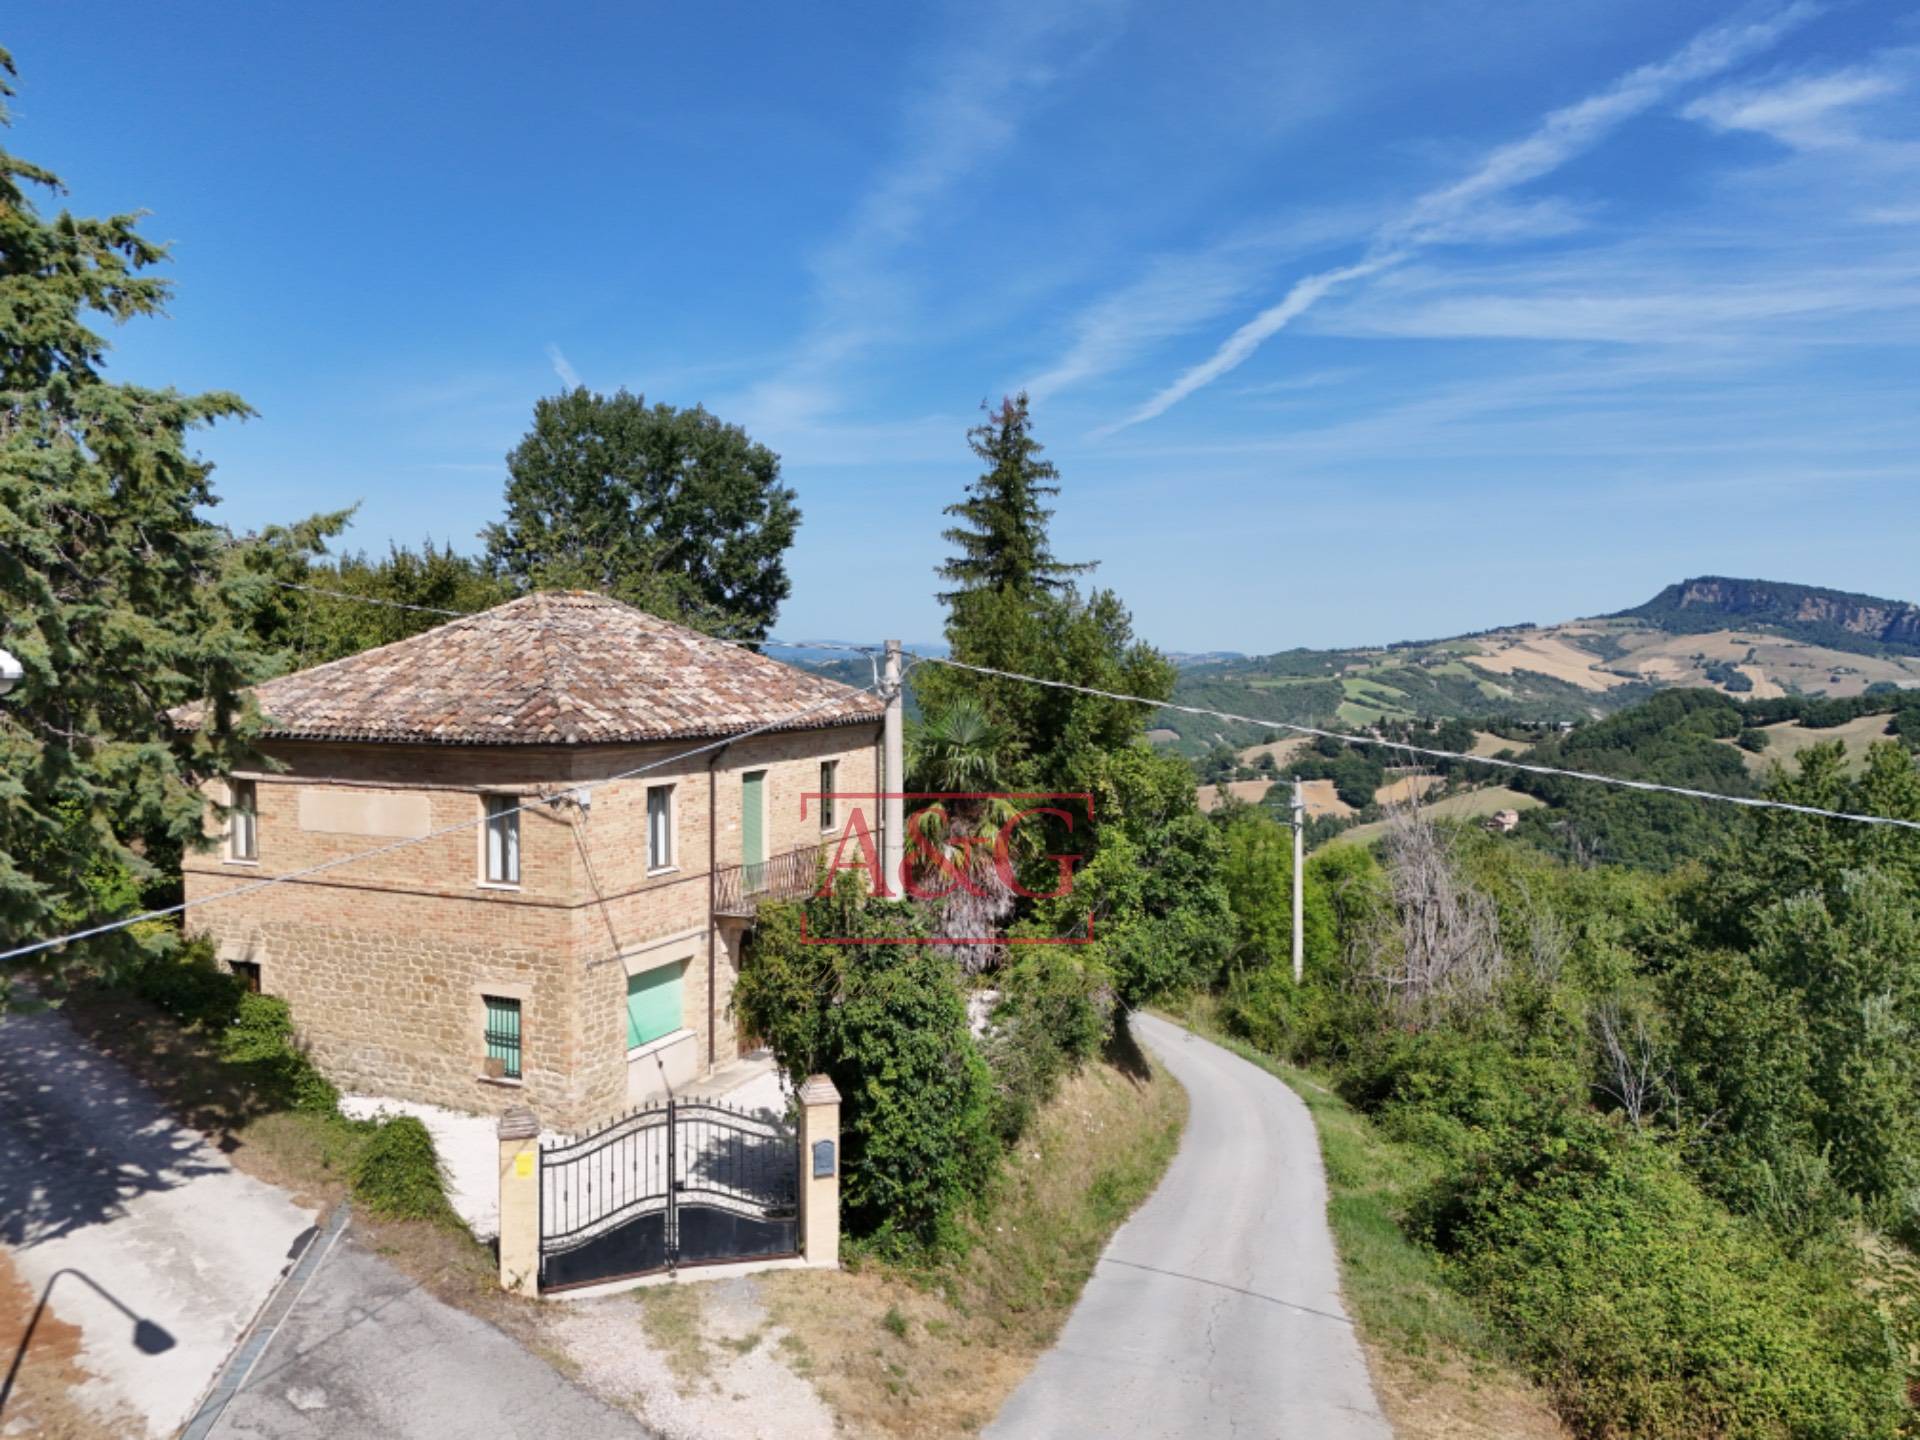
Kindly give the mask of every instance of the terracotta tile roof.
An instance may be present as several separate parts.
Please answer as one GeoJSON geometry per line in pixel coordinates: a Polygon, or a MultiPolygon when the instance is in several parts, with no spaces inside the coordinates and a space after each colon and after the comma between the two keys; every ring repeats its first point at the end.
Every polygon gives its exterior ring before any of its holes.
{"type": "MultiPolygon", "coordinates": [[[[725,735],[780,721],[776,729],[806,729],[877,720],[884,705],[867,693],[668,622],[593,592],[571,591],[533,594],[382,647],[263,683],[254,690],[271,738],[463,744],[589,744],[725,735]]],[[[172,712],[175,723],[190,728],[198,722],[198,705],[172,712]]]]}

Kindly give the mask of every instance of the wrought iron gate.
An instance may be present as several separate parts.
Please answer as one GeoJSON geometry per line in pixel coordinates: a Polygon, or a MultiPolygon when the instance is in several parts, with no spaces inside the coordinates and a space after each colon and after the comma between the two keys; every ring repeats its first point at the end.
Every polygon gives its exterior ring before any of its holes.
{"type": "Polygon", "coordinates": [[[686,1266],[795,1255],[798,1250],[797,1143],[793,1128],[783,1120],[730,1108],[716,1101],[669,1101],[634,1111],[590,1136],[542,1147],[539,1183],[542,1290],[559,1290],[686,1266]]]}

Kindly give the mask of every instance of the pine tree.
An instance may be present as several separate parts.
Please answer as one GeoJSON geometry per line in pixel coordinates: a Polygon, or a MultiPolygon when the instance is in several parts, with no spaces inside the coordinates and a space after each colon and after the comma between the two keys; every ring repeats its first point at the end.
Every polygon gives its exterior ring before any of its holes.
{"type": "MultiPolygon", "coordinates": [[[[139,235],[136,216],[41,218],[29,191],[60,192],[55,175],[0,149],[0,644],[23,663],[25,678],[0,704],[0,944],[23,941],[124,914],[167,877],[166,857],[200,841],[203,809],[199,779],[254,759],[237,693],[256,673],[254,646],[235,619],[237,595],[251,584],[224,564],[228,538],[196,513],[213,502],[208,465],[187,449],[189,428],[250,413],[238,396],[222,392],[195,395],[108,382],[101,373],[107,345],[84,321],[91,311],[117,321],[160,312],[169,284],[142,273],[166,258],[164,249],[139,235]],[[185,735],[169,726],[167,708],[200,697],[210,701],[208,723],[185,735]]],[[[169,941],[159,933],[113,936],[93,953],[110,956],[169,941]]],[[[12,57],[0,50],[0,98],[12,94],[12,57]]]]}
{"type": "Polygon", "coordinates": [[[964,522],[945,531],[943,537],[960,551],[939,568],[940,577],[958,587],[938,597],[949,605],[965,594],[982,591],[1007,591],[1020,596],[1059,592],[1069,585],[1073,576],[1094,570],[1095,563],[1068,564],[1058,561],[1051,552],[1046,527],[1054,512],[1040,502],[1059,492],[1057,467],[1040,458],[1044,447],[1032,437],[1027,394],[1005,398],[999,411],[989,413],[986,422],[968,431],[968,445],[989,468],[971,485],[966,498],[943,512],[964,522]]]}

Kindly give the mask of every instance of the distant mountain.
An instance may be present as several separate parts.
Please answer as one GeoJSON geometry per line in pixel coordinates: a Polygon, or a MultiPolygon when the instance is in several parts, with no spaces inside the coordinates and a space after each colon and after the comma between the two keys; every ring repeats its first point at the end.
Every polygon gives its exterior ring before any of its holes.
{"type": "Polygon", "coordinates": [[[1873,689],[1920,688],[1920,607],[1899,601],[1780,582],[1704,577],[1669,586],[1645,604],[1615,614],[1551,625],[1517,625],[1444,639],[1344,650],[1296,650],[1181,667],[1175,702],[1253,716],[1252,723],[1220,722],[1163,710],[1155,719],[1154,739],[1188,754],[1200,754],[1218,742],[1242,747],[1263,737],[1268,722],[1365,727],[1387,718],[1505,718],[1536,722],[1602,717],[1668,688],[1709,688],[1735,697],[1762,699],[1790,695],[1856,696],[1873,689]]]}
{"type": "Polygon", "coordinates": [[[1725,628],[1729,624],[1761,627],[1817,645],[1859,653],[1920,655],[1920,605],[1824,588],[1760,580],[1705,576],[1669,585],[1647,603],[1607,618],[1644,620],[1670,633],[1701,633],[1725,628]]]}
{"type": "MultiPolygon", "coordinates": [[[[809,668],[817,668],[824,663],[845,660],[852,654],[846,647],[852,645],[871,648],[877,651],[883,649],[884,641],[855,641],[823,640],[814,642],[771,643],[764,646],[764,653],[783,662],[809,668]]],[[[918,654],[945,657],[949,652],[949,646],[943,641],[902,641],[905,651],[918,654]]]]}
{"type": "Polygon", "coordinates": [[[1178,668],[1183,669],[1245,659],[1243,652],[1221,650],[1194,653],[1182,652],[1165,652],[1165,658],[1178,668]]]}

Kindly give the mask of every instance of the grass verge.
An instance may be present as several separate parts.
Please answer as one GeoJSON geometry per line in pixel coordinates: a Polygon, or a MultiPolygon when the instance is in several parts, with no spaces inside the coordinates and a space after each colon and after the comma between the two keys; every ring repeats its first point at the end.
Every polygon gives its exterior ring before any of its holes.
{"type": "Polygon", "coordinates": [[[1567,1435],[1545,1395],[1521,1374],[1497,1336],[1466,1299],[1446,1284],[1438,1259],[1407,1236],[1400,1223],[1412,1198],[1435,1178],[1432,1159],[1414,1147],[1394,1142],[1337,1095],[1321,1076],[1277,1061],[1223,1031],[1210,997],[1197,997],[1170,1017],[1273,1074],[1297,1093],[1315,1119],[1328,1186],[1328,1217],[1341,1263],[1343,1295],[1365,1347],[1377,1391],[1399,1440],[1449,1440],[1467,1436],[1539,1440],[1567,1435]]]}
{"type": "Polygon", "coordinates": [[[919,1269],[859,1260],[840,1272],[781,1272],[761,1277],[770,1316],[784,1331],[779,1353],[823,1395],[845,1432],[859,1436],[938,1437],[973,1434],[986,1423],[1054,1339],[1115,1228],[1151,1193],[1178,1146],[1187,1100],[1177,1083],[1134,1050],[1119,1061],[1094,1064],[1066,1080],[1007,1163],[994,1190],[970,1222],[972,1246],[964,1258],[919,1269]]]}

